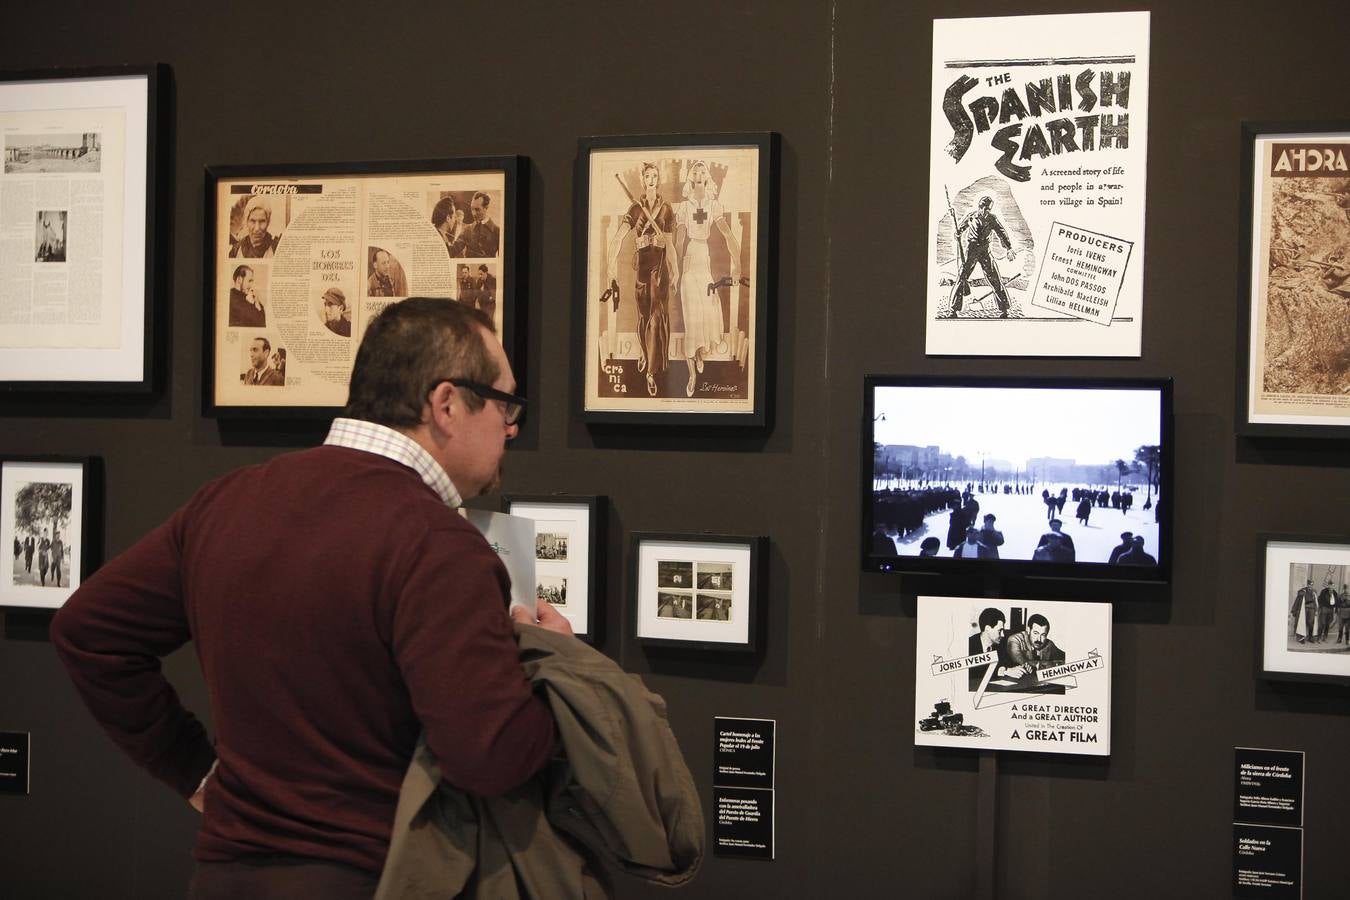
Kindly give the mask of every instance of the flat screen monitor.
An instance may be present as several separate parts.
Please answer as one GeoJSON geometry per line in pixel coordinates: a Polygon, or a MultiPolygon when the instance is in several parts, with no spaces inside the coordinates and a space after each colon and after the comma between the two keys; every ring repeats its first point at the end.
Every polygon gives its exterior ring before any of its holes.
{"type": "Polygon", "coordinates": [[[862,561],[864,570],[1168,582],[1171,570],[1172,381],[1168,379],[1119,379],[892,376],[871,375],[864,381],[862,561]]]}

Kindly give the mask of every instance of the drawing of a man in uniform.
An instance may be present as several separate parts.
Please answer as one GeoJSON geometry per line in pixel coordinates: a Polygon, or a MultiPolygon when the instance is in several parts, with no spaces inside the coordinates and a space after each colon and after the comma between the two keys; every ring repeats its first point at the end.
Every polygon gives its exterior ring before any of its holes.
{"type": "Polygon", "coordinates": [[[962,308],[963,299],[971,293],[969,278],[976,264],[980,266],[996,296],[1001,318],[1007,318],[1010,302],[996,263],[990,254],[990,241],[996,235],[1007,251],[1009,262],[1015,259],[1016,252],[1003,225],[992,211],[993,199],[988,194],[979,198],[977,209],[966,215],[957,226],[958,241],[965,232],[964,245],[965,255],[954,294],[949,318],[955,318],[962,308]]]}

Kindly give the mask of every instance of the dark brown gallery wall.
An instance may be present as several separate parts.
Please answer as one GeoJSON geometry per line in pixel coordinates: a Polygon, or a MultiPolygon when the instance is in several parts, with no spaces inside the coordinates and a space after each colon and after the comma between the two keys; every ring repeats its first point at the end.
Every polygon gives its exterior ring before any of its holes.
{"type": "MultiPolygon", "coordinates": [[[[845,2],[606,3],[363,6],[354,4],[33,4],[6,11],[0,65],[16,67],[159,61],[172,66],[175,99],[167,389],[161,399],[128,407],[0,403],[0,453],[101,454],[107,473],[106,549],[122,551],[214,475],[319,441],[323,429],[224,428],[201,415],[202,167],[214,163],[368,160],[517,153],[531,157],[528,291],[530,419],[507,460],[509,490],[610,496],[605,650],[663,695],[706,802],[710,799],[713,716],[751,716],[778,720],[777,860],[755,863],[711,856],[685,897],[970,897],[976,886],[978,759],[912,747],[914,595],[931,589],[918,579],[860,575],[857,562],[859,423],[864,372],[1167,375],[1176,377],[1178,566],[1170,590],[1011,583],[1016,596],[1114,601],[1114,752],[1107,762],[1002,754],[995,785],[998,897],[1223,897],[1229,880],[1232,746],[1242,744],[1307,750],[1306,896],[1336,896],[1349,705],[1343,691],[1268,686],[1253,680],[1254,536],[1259,530],[1344,534],[1345,453],[1251,444],[1232,438],[1238,259],[1238,122],[1343,115],[1340,27],[1312,27],[1285,4],[1240,2],[1222,10],[1191,0],[1153,11],[1143,359],[1135,361],[926,358],[923,351],[929,67],[932,18],[1099,10],[1105,5],[845,2]],[[593,432],[576,421],[570,390],[572,298],[572,167],[578,135],[761,130],[783,135],[773,429],[763,436],[593,432]],[[770,535],[766,650],[748,660],[646,651],[629,636],[627,535],[636,530],[770,535]]],[[[0,798],[0,895],[22,899],[181,897],[189,873],[195,814],[124,760],[89,720],[37,629],[11,618],[0,648],[0,729],[33,732],[32,795],[0,798]]],[[[188,647],[165,662],[184,699],[210,720],[196,661],[188,647]]],[[[624,879],[620,897],[668,896],[624,879]]],[[[1326,3],[1320,21],[1347,24],[1344,10],[1326,3]]]]}

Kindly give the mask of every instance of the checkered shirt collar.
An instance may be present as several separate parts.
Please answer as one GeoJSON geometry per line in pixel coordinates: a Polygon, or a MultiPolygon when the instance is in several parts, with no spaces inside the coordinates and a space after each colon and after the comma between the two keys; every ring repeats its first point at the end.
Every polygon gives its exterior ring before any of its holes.
{"type": "Polygon", "coordinates": [[[363,420],[338,417],[334,419],[324,444],[369,452],[380,455],[413,469],[430,488],[451,508],[458,508],[463,501],[460,494],[440,464],[423,448],[409,437],[389,427],[363,420]]]}

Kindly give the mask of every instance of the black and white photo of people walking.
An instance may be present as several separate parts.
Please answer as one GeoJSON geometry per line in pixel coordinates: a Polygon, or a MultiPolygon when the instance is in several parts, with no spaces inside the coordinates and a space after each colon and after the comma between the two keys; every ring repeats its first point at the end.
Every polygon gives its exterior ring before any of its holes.
{"type": "Polygon", "coordinates": [[[51,587],[70,587],[70,569],[72,558],[69,527],[72,505],[73,490],[71,484],[42,482],[23,484],[16,493],[13,527],[13,552],[11,585],[16,586],[51,587]]]}
{"type": "Polygon", "coordinates": [[[1160,441],[1160,399],[1156,390],[1095,390],[1049,391],[1040,389],[927,386],[877,386],[875,395],[870,554],[874,556],[946,556],[962,559],[1002,559],[1137,566],[1158,566],[1163,452],[1160,441]],[[1049,418],[1073,427],[1042,427],[1049,418]]]}

